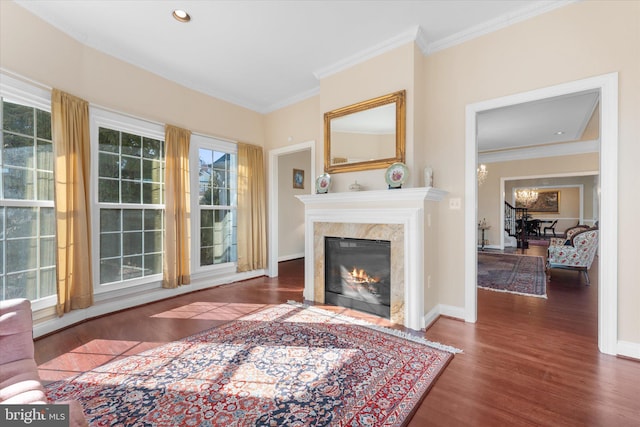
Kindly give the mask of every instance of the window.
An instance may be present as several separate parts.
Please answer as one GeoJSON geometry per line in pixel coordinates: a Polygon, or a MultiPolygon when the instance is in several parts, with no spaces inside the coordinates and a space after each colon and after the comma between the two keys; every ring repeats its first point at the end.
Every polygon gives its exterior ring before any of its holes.
{"type": "Polygon", "coordinates": [[[0,97],[0,114],[2,126],[0,137],[0,228],[0,274],[1,300],[20,297],[37,300],[56,294],[56,261],[53,163],[53,151],[50,111],[35,107],[28,102],[15,102],[0,97]]]}
{"type": "Polygon", "coordinates": [[[127,282],[134,284],[151,280],[150,276],[162,274],[164,245],[164,139],[162,126],[135,119],[95,110],[92,132],[97,139],[97,197],[99,217],[99,235],[97,240],[99,249],[98,284],[103,285],[127,282]]]}
{"type": "Polygon", "coordinates": [[[197,199],[192,201],[192,216],[196,232],[195,245],[196,252],[193,257],[198,263],[195,270],[237,261],[236,239],[237,173],[237,148],[235,144],[197,135],[192,135],[191,142],[191,171],[193,183],[192,187],[197,188],[191,193],[198,195],[197,199]]]}

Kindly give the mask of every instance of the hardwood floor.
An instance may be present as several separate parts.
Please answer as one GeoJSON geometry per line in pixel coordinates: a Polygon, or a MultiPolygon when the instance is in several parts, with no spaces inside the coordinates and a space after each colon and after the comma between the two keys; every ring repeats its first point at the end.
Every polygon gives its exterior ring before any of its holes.
{"type": "MultiPolygon", "coordinates": [[[[590,272],[591,286],[585,286],[577,272],[554,271],[549,285],[547,300],[481,290],[478,294],[478,321],[475,325],[441,316],[423,335],[430,339],[463,349],[464,353],[456,355],[423,401],[409,425],[413,427],[434,426],[640,426],[640,362],[600,354],[597,349],[597,265],[590,272]]],[[[278,278],[260,278],[197,292],[127,310],[85,322],[36,341],[36,358],[42,380],[49,381],[64,378],[105,363],[218,325],[269,305],[292,300],[301,301],[304,277],[302,259],[280,263],[278,278]]],[[[329,309],[361,317],[382,325],[390,325],[387,320],[335,307],[329,309]]],[[[545,253],[543,247],[531,247],[529,254],[545,253]]]]}

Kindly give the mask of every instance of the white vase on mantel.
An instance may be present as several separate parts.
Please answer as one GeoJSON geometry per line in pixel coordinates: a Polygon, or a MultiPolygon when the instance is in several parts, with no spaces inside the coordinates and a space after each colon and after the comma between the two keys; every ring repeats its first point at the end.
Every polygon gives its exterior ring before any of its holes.
{"type": "Polygon", "coordinates": [[[431,166],[428,166],[424,168],[424,186],[427,187],[433,187],[433,170],[431,166]]]}

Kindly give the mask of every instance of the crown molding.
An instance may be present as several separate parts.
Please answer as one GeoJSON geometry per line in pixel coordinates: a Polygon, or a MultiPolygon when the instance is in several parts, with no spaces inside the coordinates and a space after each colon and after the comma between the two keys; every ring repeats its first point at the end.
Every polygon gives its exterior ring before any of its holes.
{"type": "Polygon", "coordinates": [[[519,149],[506,150],[483,153],[478,153],[478,163],[491,163],[518,160],[524,160],[538,158],[553,157],[598,152],[600,148],[600,140],[591,140],[589,141],[581,141],[531,147],[526,147],[519,149]]]}
{"type": "Polygon", "coordinates": [[[333,64],[313,72],[314,76],[319,80],[337,73],[358,64],[401,46],[416,40],[417,36],[420,32],[420,27],[416,25],[396,36],[356,53],[333,64]]]}
{"type": "Polygon", "coordinates": [[[579,1],[581,0],[554,0],[552,1],[538,2],[526,7],[512,13],[508,13],[486,22],[459,32],[452,35],[428,44],[427,49],[422,51],[426,56],[457,45],[481,36],[487,34],[551,11],[579,1]]]}
{"type": "Polygon", "coordinates": [[[278,102],[271,105],[258,112],[266,114],[288,106],[320,94],[320,90],[319,85],[309,90],[302,92],[278,102]]]}

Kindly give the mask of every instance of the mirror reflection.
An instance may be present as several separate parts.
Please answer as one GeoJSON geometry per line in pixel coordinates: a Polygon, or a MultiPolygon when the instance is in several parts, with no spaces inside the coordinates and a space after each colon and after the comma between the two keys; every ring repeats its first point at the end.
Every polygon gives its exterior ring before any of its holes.
{"type": "Polygon", "coordinates": [[[325,171],[331,173],[383,168],[397,161],[404,161],[404,122],[405,118],[404,103],[405,92],[401,91],[325,113],[325,171]]]}

